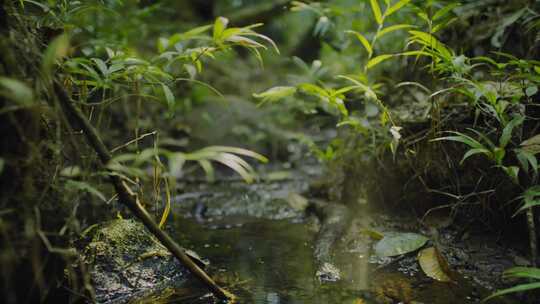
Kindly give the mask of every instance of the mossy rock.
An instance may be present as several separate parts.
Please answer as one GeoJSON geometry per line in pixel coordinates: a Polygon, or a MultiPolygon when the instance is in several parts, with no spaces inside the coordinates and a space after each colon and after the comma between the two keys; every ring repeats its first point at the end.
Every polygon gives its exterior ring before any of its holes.
{"type": "Polygon", "coordinates": [[[82,258],[86,265],[94,287],[96,303],[121,303],[150,294],[168,287],[178,286],[184,284],[188,278],[188,272],[154,236],[149,233],[141,223],[135,220],[117,219],[100,225],[93,229],[85,241],[86,245],[82,249],[82,258]]]}

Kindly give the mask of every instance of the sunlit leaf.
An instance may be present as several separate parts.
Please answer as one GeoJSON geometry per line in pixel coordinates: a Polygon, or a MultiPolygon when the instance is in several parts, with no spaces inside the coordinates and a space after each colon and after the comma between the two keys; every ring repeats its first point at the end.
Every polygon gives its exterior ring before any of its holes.
{"type": "Polygon", "coordinates": [[[295,94],[297,90],[296,87],[286,86],[278,86],[269,89],[261,93],[257,93],[253,94],[254,97],[260,99],[264,102],[274,102],[282,99],[286,97],[291,96],[295,94]]]}
{"type": "Polygon", "coordinates": [[[369,60],[366,66],[367,69],[369,69],[386,60],[395,56],[392,54],[384,54],[375,57],[369,60]]]}
{"type": "Polygon", "coordinates": [[[370,5],[372,10],[376,21],[379,25],[383,23],[383,20],[381,10],[377,0],[370,0],[370,5]]]}
{"type": "Polygon", "coordinates": [[[394,233],[396,234],[385,235],[383,239],[378,242],[375,246],[375,253],[379,256],[393,256],[400,255],[412,252],[417,250],[426,244],[428,238],[422,235],[414,233],[394,233]]]}
{"type": "Polygon", "coordinates": [[[370,57],[373,51],[371,46],[369,42],[361,33],[354,31],[346,31],[346,33],[354,34],[364,47],[368,53],[368,54],[370,57]]]}
{"type": "Polygon", "coordinates": [[[449,274],[449,268],[448,264],[442,255],[438,251],[435,247],[430,247],[420,251],[417,257],[421,268],[427,276],[441,282],[451,282],[452,280],[449,274]]]}
{"type": "Polygon", "coordinates": [[[229,21],[227,18],[223,17],[217,17],[214,23],[213,33],[213,37],[214,41],[218,43],[218,42],[222,41],[223,37],[223,33],[227,26],[229,21]]]}
{"type": "Polygon", "coordinates": [[[414,27],[413,25],[405,24],[398,24],[387,27],[386,27],[377,33],[377,38],[380,38],[387,34],[398,30],[414,27]]]}
{"type": "Polygon", "coordinates": [[[397,11],[409,3],[412,0],[400,0],[387,9],[385,13],[385,16],[389,16],[397,11]]]}

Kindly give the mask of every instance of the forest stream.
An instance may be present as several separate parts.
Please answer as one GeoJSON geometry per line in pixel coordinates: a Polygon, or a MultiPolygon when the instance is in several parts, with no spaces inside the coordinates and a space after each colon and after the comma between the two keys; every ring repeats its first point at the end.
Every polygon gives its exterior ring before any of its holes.
{"type": "MultiPolygon", "coordinates": [[[[488,289],[460,275],[450,282],[438,282],[426,276],[419,267],[415,252],[394,258],[377,258],[372,249],[375,241],[359,232],[369,224],[379,230],[414,229],[409,227],[396,228],[397,220],[381,214],[371,216],[366,208],[363,214],[359,214],[335,243],[328,244],[331,248],[331,254],[325,262],[319,261],[314,253],[320,242],[328,241],[317,237],[322,229],[321,221],[310,211],[310,207],[291,203],[291,197],[306,189],[305,174],[296,174],[291,178],[248,185],[240,182],[229,181],[213,184],[194,184],[186,188],[193,191],[174,196],[173,218],[168,230],[183,246],[195,252],[205,261],[209,261],[208,271],[216,281],[238,297],[238,303],[274,304],[283,303],[311,303],[315,304],[338,303],[428,303],[433,304],[476,303],[489,294],[488,289]]],[[[169,282],[158,288],[154,286],[144,292],[105,301],[109,303],[177,303],[200,304],[216,301],[204,286],[192,279],[181,277],[179,282],[169,282]]],[[[515,303],[501,300],[497,303],[515,303]]]]}

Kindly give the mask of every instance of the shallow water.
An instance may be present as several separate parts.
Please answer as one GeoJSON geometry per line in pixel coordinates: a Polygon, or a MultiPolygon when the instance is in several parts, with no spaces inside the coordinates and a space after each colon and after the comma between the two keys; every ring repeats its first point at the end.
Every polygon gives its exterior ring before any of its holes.
{"type": "MultiPolygon", "coordinates": [[[[315,277],[316,267],[313,257],[313,246],[314,232],[310,231],[304,224],[287,221],[258,220],[244,223],[242,227],[227,229],[210,229],[203,227],[189,219],[178,220],[177,231],[180,242],[197,251],[201,256],[210,258],[212,262],[210,270],[216,280],[239,297],[239,303],[271,304],[286,303],[296,304],[311,303],[315,304],[332,303],[354,303],[364,292],[347,290],[347,286],[340,284],[333,284],[326,286],[322,286],[315,277]]],[[[187,299],[181,295],[176,295],[169,298],[169,303],[208,303],[208,298],[187,299]]],[[[198,291],[201,296],[205,291],[193,286],[191,292],[198,291]]]]}

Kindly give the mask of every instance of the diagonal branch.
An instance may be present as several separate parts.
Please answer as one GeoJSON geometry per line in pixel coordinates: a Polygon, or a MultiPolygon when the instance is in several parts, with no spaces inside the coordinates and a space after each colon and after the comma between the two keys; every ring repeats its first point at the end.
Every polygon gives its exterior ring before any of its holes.
{"type": "MultiPolygon", "coordinates": [[[[218,286],[207,274],[188,257],[183,249],[164,231],[159,228],[153,219],[141,205],[138,200],[136,195],[119,176],[111,175],[110,178],[119,197],[119,201],[127,207],[145,226],[184,266],[210,290],[221,300],[231,300],[235,297],[227,291],[218,286]]],[[[72,124],[78,125],[82,130],[90,146],[94,149],[104,166],[112,160],[111,154],[99,136],[96,129],[89,122],[79,108],[75,106],[61,84],[54,82],[54,90],[64,112],[72,124]]]]}

